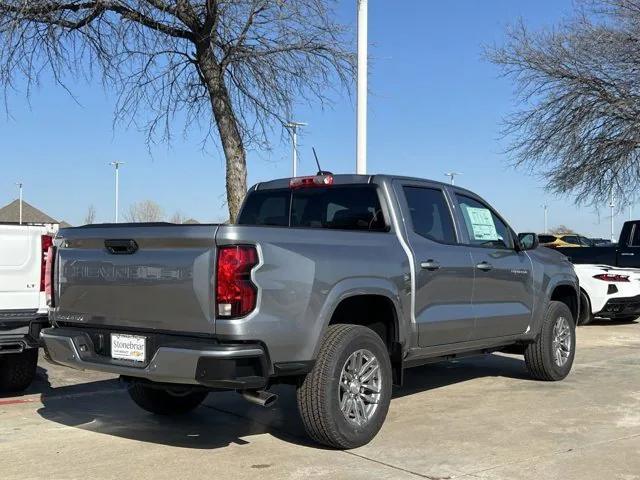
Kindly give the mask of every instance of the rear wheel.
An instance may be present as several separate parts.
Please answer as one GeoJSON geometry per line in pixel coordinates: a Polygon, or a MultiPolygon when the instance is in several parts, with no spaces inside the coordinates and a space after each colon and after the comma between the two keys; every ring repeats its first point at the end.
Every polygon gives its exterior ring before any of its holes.
{"type": "Polygon", "coordinates": [[[32,382],[36,374],[38,355],[38,348],[29,348],[20,353],[13,353],[0,355],[0,391],[9,392],[18,392],[27,389],[32,382]]]}
{"type": "Polygon", "coordinates": [[[334,325],[329,327],[321,345],[317,360],[312,372],[308,374],[297,392],[298,405],[305,428],[309,436],[317,442],[336,448],[345,449],[354,448],[364,445],[375,437],[385,420],[390,402],[392,390],[392,375],[389,354],[384,343],[378,334],[366,327],[354,325],[334,325]]]}
{"type": "Polygon", "coordinates": [[[546,381],[556,381],[564,379],[570,372],[575,354],[575,327],[572,314],[566,304],[556,301],[551,301],[548,306],[540,333],[537,339],[534,343],[527,345],[525,352],[525,363],[531,375],[536,379],[546,381]]]}
{"type": "Polygon", "coordinates": [[[581,290],[580,295],[580,315],[578,320],[577,325],[582,326],[590,324],[594,318],[592,311],[590,300],[585,292],[581,290]]]}
{"type": "Polygon", "coordinates": [[[133,383],[128,390],[132,399],[137,405],[145,410],[155,414],[164,415],[176,415],[188,413],[198,407],[204,400],[209,393],[205,391],[196,391],[164,389],[157,388],[140,383],[133,383]]]}

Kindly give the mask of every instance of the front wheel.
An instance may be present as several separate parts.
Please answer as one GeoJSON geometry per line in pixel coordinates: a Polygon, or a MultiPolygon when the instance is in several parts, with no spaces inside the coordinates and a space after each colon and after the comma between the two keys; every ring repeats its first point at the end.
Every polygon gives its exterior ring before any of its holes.
{"type": "Polygon", "coordinates": [[[384,423],[390,403],[392,391],[392,378],[390,358],[386,346],[378,334],[366,327],[354,325],[332,325],[328,329],[321,345],[316,364],[297,391],[298,406],[306,430],[309,436],[319,443],[341,449],[355,448],[364,445],[373,439],[384,423]]]}
{"type": "Polygon", "coordinates": [[[187,391],[158,388],[140,383],[133,383],[128,390],[130,396],[135,403],[140,407],[149,412],[160,415],[176,415],[188,413],[198,407],[204,400],[209,392],[203,391],[187,391]]]}
{"type": "Polygon", "coordinates": [[[551,301],[547,308],[541,330],[536,341],[525,348],[525,363],[532,377],[539,380],[548,381],[556,381],[564,379],[570,372],[574,360],[576,343],[575,336],[575,326],[572,314],[566,304],[556,301],[551,301]]]}

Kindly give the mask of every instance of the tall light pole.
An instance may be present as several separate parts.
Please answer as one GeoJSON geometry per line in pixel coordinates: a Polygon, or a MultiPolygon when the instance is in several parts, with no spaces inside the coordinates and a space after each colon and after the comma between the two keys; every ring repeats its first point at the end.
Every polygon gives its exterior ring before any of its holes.
{"type": "Polygon", "coordinates": [[[611,216],[610,221],[611,233],[610,231],[611,237],[611,241],[615,243],[616,240],[614,236],[614,210],[615,206],[614,199],[613,190],[611,193],[610,206],[609,204],[610,208],[611,216]]]}
{"type": "Polygon", "coordinates": [[[357,137],[356,170],[356,174],[366,174],[367,170],[367,99],[368,89],[367,85],[368,65],[368,0],[357,0],[357,93],[357,137]]]}
{"type": "Polygon", "coordinates": [[[21,225],[23,221],[23,183],[18,181],[15,185],[18,187],[19,191],[19,224],[21,225]]]}
{"type": "Polygon", "coordinates": [[[629,217],[628,220],[631,221],[632,219],[632,211],[633,203],[631,199],[628,203],[628,213],[629,217]]]}
{"type": "Polygon", "coordinates": [[[292,138],[292,177],[297,177],[297,165],[298,161],[297,156],[297,134],[298,128],[302,127],[307,126],[307,123],[299,122],[295,122],[291,121],[284,125],[291,132],[292,138]]]}
{"type": "Polygon", "coordinates": [[[461,172],[457,172],[451,171],[453,172],[447,172],[443,175],[450,177],[450,183],[451,185],[455,185],[455,177],[463,174],[461,172]]]}
{"type": "Polygon", "coordinates": [[[548,206],[547,204],[543,204],[542,206],[544,210],[544,233],[546,234],[548,231],[548,206]]]}
{"type": "Polygon", "coordinates": [[[111,165],[115,167],[115,223],[119,222],[118,214],[119,214],[119,166],[125,164],[125,162],[115,161],[114,162],[110,162],[110,166],[111,165]]]}

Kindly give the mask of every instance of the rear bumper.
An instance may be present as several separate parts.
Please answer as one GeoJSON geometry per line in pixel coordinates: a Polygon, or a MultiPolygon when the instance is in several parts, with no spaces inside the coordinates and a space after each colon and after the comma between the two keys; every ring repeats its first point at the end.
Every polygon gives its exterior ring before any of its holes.
{"type": "Polygon", "coordinates": [[[81,370],[94,370],[161,383],[200,385],[208,388],[229,389],[259,389],[267,386],[269,367],[267,353],[260,344],[217,344],[211,345],[174,337],[169,341],[163,340],[158,342],[149,353],[150,358],[143,363],[115,360],[108,356],[100,353],[100,345],[96,346],[96,336],[80,329],[70,328],[48,328],[41,332],[47,358],[50,362],[81,370]]]}
{"type": "Polygon", "coordinates": [[[40,314],[35,310],[18,310],[6,311],[0,311],[0,353],[7,351],[6,348],[21,345],[20,349],[31,348],[39,348],[39,341],[40,331],[49,325],[49,321],[47,315],[40,314]]]}
{"type": "Polygon", "coordinates": [[[640,294],[639,296],[629,297],[622,297],[609,299],[604,306],[601,311],[596,313],[595,315],[607,318],[615,318],[636,316],[640,316],[640,294]]]}

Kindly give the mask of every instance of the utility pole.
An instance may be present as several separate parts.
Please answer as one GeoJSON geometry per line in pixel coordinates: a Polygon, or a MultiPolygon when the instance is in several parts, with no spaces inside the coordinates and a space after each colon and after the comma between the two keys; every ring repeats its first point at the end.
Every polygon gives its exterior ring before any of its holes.
{"type": "Polygon", "coordinates": [[[542,206],[544,210],[544,232],[545,234],[548,233],[548,206],[547,204],[543,204],[542,206]]]}
{"type": "Polygon", "coordinates": [[[110,163],[111,166],[112,164],[115,168],[115,223],[119,222],[118,214],[119,214],[119,166],[125,164],[125,162],[115,161],[110,163]]]}
{"type": "Polygon", "coordinates": [[[632,209],[633,205],[632,201],[629,201],[628,204],[628,213],[629,217],[628,220],[631,221],[632,219],[632,209]]]}
{"type": "Polygon", "coordinates": [[[19,189],[19,224],[22,225],[23,221],[23,183],[21,182],[17,182],[16,185],[19,189]]]}
{"type": "Polygon", "coordinates": [[[297,134],[298,128],[302,127],[307,126],[307,123],[299,122],[295,122],[291,121],[284,125],[291,132],[292,138],[292,177],[297,177],[297,165],[298,161],[297,154],[297,134]]]}
{"type": "Polygon", "coordinates": [[[368,0],[357,0],[357,110],[357,141],[356,164],[356,174],[366,174],[367,170],[367,99],[368,89],[367,85],[368,65],[368,0]]]}
{"type": "Polygon", "coordinates": [[[611,216],[610,220],[611,232],[610,231],[611,236],[611,240],[614,244],[616,240],[614,236],[614,210],[615,206],[614,199],[613,190],[611,193],[610,208],[611,216]]]}
{"type": "Polygon", "coordinates": [[[451,171],[453,172],[448,172],[443,175],[450,177],[450,183],[451,185],[455,185],[455,176],[463,175],[462,174],[461,172],[457,172],[451,171]]]}

